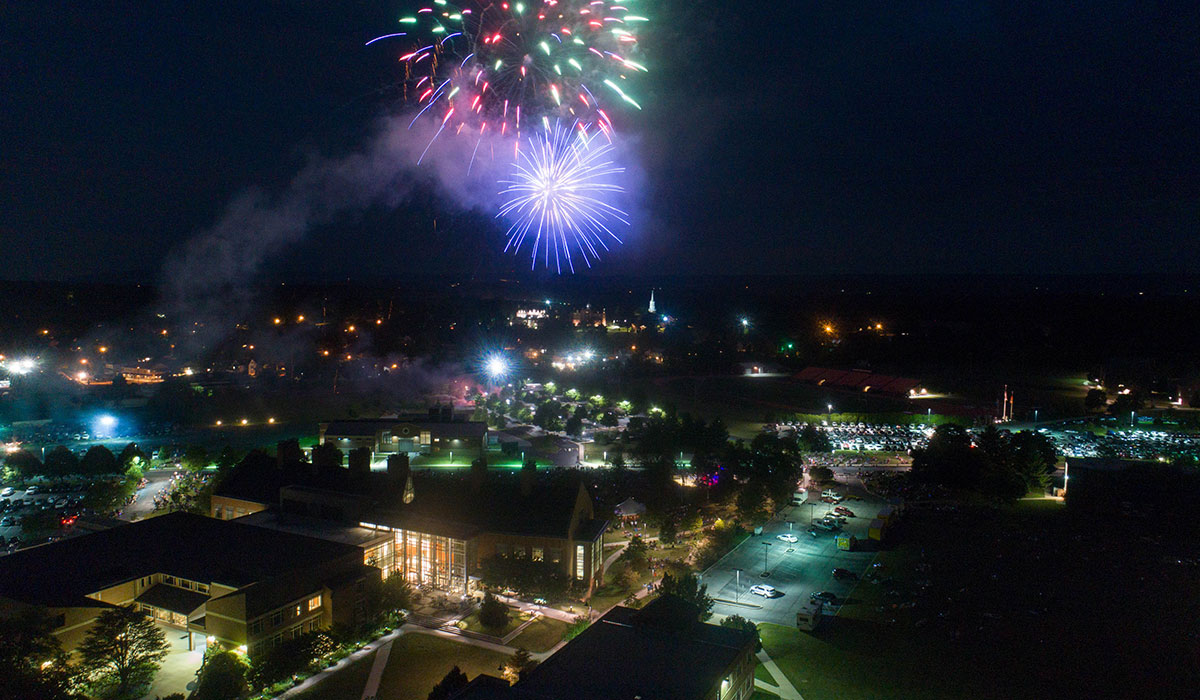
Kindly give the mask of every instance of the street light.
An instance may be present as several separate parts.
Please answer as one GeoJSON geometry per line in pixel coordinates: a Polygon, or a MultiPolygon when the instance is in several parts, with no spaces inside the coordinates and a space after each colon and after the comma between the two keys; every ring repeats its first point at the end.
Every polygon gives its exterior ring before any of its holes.
{"type": "Polygon", "coordinates": [[[740,568],[734,568],[736,578],[735,589],[735,602],[740,602],[740,574],[743,570],[740,568]]]}
{"type": "Polygon", "coordinates": [[[764,545],[764,558],[763,575],[767,574],[768,555],[769,549],[772,545],[772,543],[765,541],[761,543],[764,545]]]}

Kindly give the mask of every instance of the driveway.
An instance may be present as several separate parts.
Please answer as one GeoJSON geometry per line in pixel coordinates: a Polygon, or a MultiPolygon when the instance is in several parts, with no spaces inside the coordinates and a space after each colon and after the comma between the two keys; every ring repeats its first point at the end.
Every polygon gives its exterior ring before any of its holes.
{"type": "Polygon", "coordinates": [[[158,626],[165,634],[166,640],[170,646],[170,652],[156,675],[148,693],[144,696],[143,700],[153,700],[157,697],[163,697],[172,693],[182,693],[187,697],[194,686],[195,676],[202,662],[206,644],[204,636],[198,634],[194,635],[195,648],[189,652],[186,632],[159,624],[158,626]]]}

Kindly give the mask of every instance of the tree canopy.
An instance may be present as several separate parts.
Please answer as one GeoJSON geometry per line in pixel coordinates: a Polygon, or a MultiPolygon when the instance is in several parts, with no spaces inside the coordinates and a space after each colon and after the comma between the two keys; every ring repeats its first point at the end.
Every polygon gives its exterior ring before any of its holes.
{"type": "Polygon", "coordinates": [[[138,692],[151,682],[168,653],[168,646],[163,631],[148,617],[130,606],[107,609],[101,613],[77,649],[81,668],[88,673],[92,687],[101,695],[125,697],[138,692]]]}

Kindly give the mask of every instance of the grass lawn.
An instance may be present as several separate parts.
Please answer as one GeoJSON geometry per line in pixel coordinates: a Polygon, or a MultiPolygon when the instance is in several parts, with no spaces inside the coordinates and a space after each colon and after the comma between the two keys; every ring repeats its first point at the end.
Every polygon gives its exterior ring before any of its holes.
{"type": "Polygon", "coordinates": [[[360,698],[368,678],[376,653],[372,653],[327,676],[311,688],[295,696],[296,700],[342,700],[346,698],[360,698]]]}
{"type": "Polygon", "coordinates": [[[509,646],[523,648],[532,652],[542,652],[547,651],[560,641],[568,627],[568,623],[552,618],[543,617],[527,627],[516,637],[510,641],[509,646]]]}
{"type": "Polygon", "coordinates": [[[499,637],[503,637],[513,631],[524,622],[516,613],[511,607],[508,622],[504,628],[498,630],[485,627],[480,623],[477,612],[463,618],[463,622],[466,623],[466,629],[470,631],[499,637]]]}
{"type": "MultiPolygon", "coordinates": [[[[425,700],[433,686],[443,678],[456,665],[471,679],[482,673],[499,675],[499,668],[507,659],[506,655],[486,649],[422,633],[408,633],[397,639],[391,650],[388,665],[383,674],[377,696],[381,700],[425,700]]],[[[362,696],[360,690],[343,696],[339,700],[352,700],[362,696]]]]}

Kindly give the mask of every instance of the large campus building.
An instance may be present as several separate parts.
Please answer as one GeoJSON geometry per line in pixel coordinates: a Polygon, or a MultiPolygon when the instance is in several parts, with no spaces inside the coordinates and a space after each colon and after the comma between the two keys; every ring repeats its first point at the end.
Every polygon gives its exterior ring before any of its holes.
{"type": "Polygon", "coordinates": [[[580,480],[573,478],[522,481],[515,472],[491,473],[481,479],[464,472],[447,474],[409,473],[406,468],[383,472],[354,473],[344,469],[315,470],[307,463],[280,467],[268,460],[259,465],[244,464],[214,492],[211,505],[213,518],[246,518],[246,523],[354,544],[360,548],[363,561],[379,568],[384,576],[403,575],[409,582],[464,594],[471,593],[487,559],[498,554],[557,564],[579,589],[590,590],[603,564],[602,536],[608,523],[595,517],[592,499],[580,480]]]}
{"type": "Polygon", "coordinates": [[[189,648],[213,642],[254,655],[287,638],[338,624],[357,625],[365,614],[365,589],[372,579],[379,580],[379,569],[363,564],[362,550],[357,546],[181,512],[177,512],[50,544],[26,549],[0,559],[0,616],[32,607],[45,612],[55,624],[54,634],[68,652],[79,644],[101,612],[114,606],[135,606],[162,624],[187,632],[189,648]]]}
{"type": "Polygon", "coordinates": [[[507,681],[488,675],[477,676],[454,700],[636,700],[748,700],[754,690],[756,636],[752,632],[698,622],[698,609],[686,602],[670,596],[658,598],[640,610],[616,606],[511,687],[507,681]]]}
{"type": "Polygon", "coordinates": [[[372,461],[395,454],[404,454],[414,457],[421,455],[447,455],[453,452],[464,463],[468,463],[486,451],[488,430],[486,422],[457,419],[449,406],[433,408],[426,414],[391,419],[343,420],[321,423],[319,427],[319,443],[335,445],[347,455],[356,448],[370,448],[372,461]]]}

